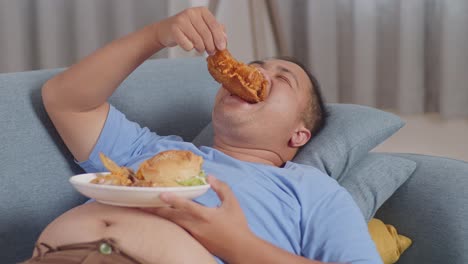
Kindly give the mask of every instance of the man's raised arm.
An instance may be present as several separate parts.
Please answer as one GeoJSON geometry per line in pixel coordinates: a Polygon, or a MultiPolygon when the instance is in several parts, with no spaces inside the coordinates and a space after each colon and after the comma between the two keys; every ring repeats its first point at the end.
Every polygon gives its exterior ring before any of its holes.
{"type": "Polygon", "coordinates": [[[223,50],[226,46],[226,40],[223,26],[219,24],[211,13],[205,8],[192,8],[157,23],[151,24],[135,32],[114,41],[96,51],[68,69],[46,82],[42,89],[43,102],[47,112],[58,132],[69,149],[78,161],[86,160],[94,147],[104,125],[109,109],[108,99],[124,79],[143,62],[152,55],[165,47],[179,46],[188,51],[194,49],[200,52],[206,51],[211,54],[217,49],[223,50]]]}

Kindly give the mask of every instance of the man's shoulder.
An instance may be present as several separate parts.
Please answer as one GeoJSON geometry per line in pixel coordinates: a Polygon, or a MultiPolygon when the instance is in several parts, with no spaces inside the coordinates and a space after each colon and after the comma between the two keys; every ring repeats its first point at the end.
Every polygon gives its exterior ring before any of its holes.
{"type": "Polygon", "coordinates": [[[289,178],[294,182],[295,188],[299,197],[308,203],[316,204],[320,201],[327,197],[333,196],[334,194],[339,193],[345,191],[338,183],[335,179],[331,178],[331,177],[320,170],[312,166],[292,162],[288,162],[286,168],[289,172],[287,176],[289,178]]]}
{"type": "Polygon", "coordinates": [[[298,177],[303,181],[313,183],[319,183],[334,186],[339,186],[336,180],[332,178],[324,172],[313,166],[298,163],[292,162],[288,162],[285,167],[290,170],[292,174],[296,175],[298,177]]]}

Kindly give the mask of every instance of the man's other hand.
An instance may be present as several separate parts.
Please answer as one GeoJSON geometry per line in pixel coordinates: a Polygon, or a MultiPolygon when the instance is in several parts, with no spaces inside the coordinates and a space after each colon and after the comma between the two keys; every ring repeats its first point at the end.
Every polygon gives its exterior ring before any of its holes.
{"type": "Polygon", "coordinates": [[[185,198],[179,197],[171,193],[164,193],[159,197],[172,207],[146,208],[142,210],[152,213],[169,220],[184,228],[206,248],[213,254],[225,259],[229,259],[229,254],[233,254],[233,248],[247,240],[251,239],[255,236],[249,229],[247,221],[235,196],[228,185],[212,176],[208,176],[208,181],[213,189],[219,197],[222,203],[219,207],[213,208],[208,208],[185,198]]]}
{"type": "Polygon", "coordinates": [[[205,7],[194,7],[183,11],[158,23],[156,32],[159,43],[166,47],[172,47],[178,45],[185,50],[188,51],[195,49],[199,52],[203,52],[206,50],[208,54],[212,54],[217,50],[215,49],[221,50],[225,49],[227,44],[227,38],[225,33],[224,26],[220,24],[209,10],[205,7]]]}

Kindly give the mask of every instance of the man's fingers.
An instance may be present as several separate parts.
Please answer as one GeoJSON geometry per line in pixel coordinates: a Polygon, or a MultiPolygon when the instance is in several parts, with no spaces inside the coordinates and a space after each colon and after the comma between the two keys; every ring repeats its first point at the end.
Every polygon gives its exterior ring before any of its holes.
{"type": "Polygon", "coordinates": [[[227,208],[231,208],[228,210],[238,210],[242,211],[242,210],[239,203],[230,187],[225,183],[219,180],[212,176],[208,176],[208,182],[211,186],[214,191],[215,191],[222,202],[222,207],[227,208]]]}
{"type": "Polygon", "coordinates": [[[183,49],[186,51],[189,51],[193,49],[194,47],[193,43],[189,40],[181,30],[179,27],[174,25],[172,29],[172,31],[174,35],[175,42],[183,49]]]}
{"type": "Polygon", "coordinates": [[[187,23],[182,26],[181,29],[182,31],[185,35],[193,44],[195,49],[199,52],[204,52],[205,50],[205,46],[203,38],[200,35],[194,27],[190,21],[186,21],[187,23]]]}
{"type": "Polygon", "coordinates": [[[209,184],[210,184],[212,189],[216,192],[222,203],[230,201],[233,194],[229,186],[225,183],[221,181],[220,181],[213,176],[209,175],[207,179],[209,184]]]}
{"type": "Polygon", "coordinates": [[[227,42],[227,37],[226,28],[224,24],[221,24],[222,30],[223,30],[223,34],[225,39],[226,44],[227,42]]]}
{"type": "Polygon", "coordinates": [[[212,33],[208,27],[203,19],[199,16],[198,17],[196,12],[189,12],[190,20],[194,28],[201,37],[203,40],[206,51],[210,54],[214,53],[215,51],[215,46],[212,33]]]}
{"type": "Polygon", "coordinates": [[[216,46],[218,50],[224,50],[226,47],[226,39],[223,27],[221,25],[207,8],[203,8],[202,11],[202,15],[203,19],[208,26],[213,36],[214,41],[216,46]]]}

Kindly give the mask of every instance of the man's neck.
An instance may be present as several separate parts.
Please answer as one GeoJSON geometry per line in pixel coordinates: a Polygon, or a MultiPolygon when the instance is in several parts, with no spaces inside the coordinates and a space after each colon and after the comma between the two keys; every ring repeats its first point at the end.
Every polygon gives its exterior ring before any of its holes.
{"type": "Polygon", "coordinates": [[[216,137],[215,136],[213,147],[214,148],[230,156],[239,160],[250,162],[260,163],[274,166],[281,167],[285,162],[280,155],[270,150],[253,148],[239,147],[231,145],[223,141],[216,137]]]}

